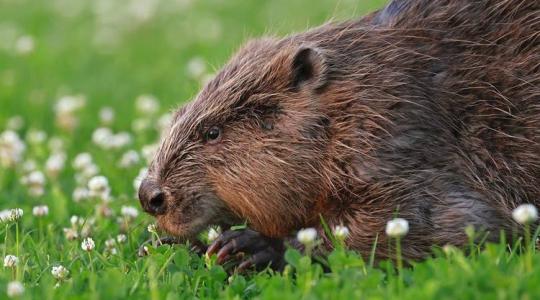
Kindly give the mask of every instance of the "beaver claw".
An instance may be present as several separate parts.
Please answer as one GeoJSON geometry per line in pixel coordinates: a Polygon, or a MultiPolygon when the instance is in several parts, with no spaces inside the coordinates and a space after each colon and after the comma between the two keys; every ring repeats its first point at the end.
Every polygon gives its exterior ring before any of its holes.
{"type": "Polygon", "coordinates": [[[241,230],[228,230],[221,234],[209,247],[207,251],[207,255],[217,254],[217,263],[222,264],[226,263],[231,263],[235,266],[237,270],[242,271],[252,268],[259,270],[269,267],[275,270],[281,270],[284,266],[284,254],[285,248],[283,240],[267,237],[255,231],[247,229],[241,230]],[[235,257],[239,261],[234,261],[235,257]]]}

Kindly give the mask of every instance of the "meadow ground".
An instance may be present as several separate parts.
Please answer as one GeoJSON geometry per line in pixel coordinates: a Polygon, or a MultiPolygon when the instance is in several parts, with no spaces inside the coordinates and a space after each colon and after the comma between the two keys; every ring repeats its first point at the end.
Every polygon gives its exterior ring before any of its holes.
{"type": "Polygon", "coordinates": [[[157,235],[147,231],[153,220],[141,212],[135,195],[138,175],[144,170],[170,110],[186,102],[241,43],[250,37],[266,34],[284,34],[305,29],[331,18],[342,19],[360,15],[382,5],[384,1],[307,1],[274,1],[106,0],[0,0],[0,256],[0,298],[17,297],[24,299],[239,299],[257,297],[263,299],[540,299],[540,256],[533,250],[508,249],[504,243],[485,246],[482,250],[472,244],[468,256],[453,248],[440,249],[435,257],[396,272],[390,263],[372,264],[370,259],[338,247],[326,260],[332,272],[324,273],[320,265],[294,251],[289,251],[286,256],[290,266],[282,273],[229,274],[212,259],[191,254],[186,246],[149,248],[149,255],[139,259],[136,251],[142,242],[157,235]]]}

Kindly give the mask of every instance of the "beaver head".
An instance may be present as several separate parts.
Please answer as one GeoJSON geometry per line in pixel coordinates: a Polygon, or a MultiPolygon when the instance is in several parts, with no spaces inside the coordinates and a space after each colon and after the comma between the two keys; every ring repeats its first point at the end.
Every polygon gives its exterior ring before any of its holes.
{"type": "Polygon", "coordinates": [[[247,44],[203,89],[194,100],[177,111],[139,190],[139,198],[144,209],[156,217],[160,227],[174,235],[182,237],[192,237],[210,224],[225,225],[245,221],[252,228],[269,236],[282,236],[315,220],[331,184],[324,171],[331,134],[331,121],[321,108],[320,97],[328,83],[325,54],[318,48],[289,40],[261,39],[247,44]]]}

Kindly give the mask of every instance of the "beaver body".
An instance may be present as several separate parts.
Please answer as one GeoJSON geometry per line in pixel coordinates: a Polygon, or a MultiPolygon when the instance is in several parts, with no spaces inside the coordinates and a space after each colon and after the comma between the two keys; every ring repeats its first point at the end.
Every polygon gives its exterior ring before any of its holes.
{"type": "MultiPolygon", "coordinates": [[[[156,216],[161,227],[176,236],[192,237],[210,224],[225,226],[246,220],[250,228],[268,240],[284,239],[305,226],[320,228],[321,216],[330,226],[343,225],[350,229],[347,245],[363,254],[369,253],[374,242],[378,240],[377,257],[386,257],[389,252],[384,230],[387,221],[397,216],[409,220],[410,230],[402,245],[405,258],[419,259],[429,254],[433,245],[464,245],[467,241],[464,228],[469,225],[485,232],[488,240],[497,240],[501,230],[510,233],[517,228],[511,217],[512,210],[521,203],[540,205],[540,2],[515,0],[452,1],[434,0],[394,1],[386,7],[359,20],[327,24],[309,31],[284,38],[268,38],[248,42],[200,93],[195,100],[178,111],[141,187],[140,196],[143,207],[156,216]]],[[[238,246],[238,241],[222,253],[238,251],[250,252],[248,246],[238,246]]],[[[213,245],[212,251],[218,251],[239,234],[213,245]]],[[[252,236],[243,240],[244,244],[255,242],[252,236]]],[[[258,263],[274,259],[268,254],[258,263]]]]}

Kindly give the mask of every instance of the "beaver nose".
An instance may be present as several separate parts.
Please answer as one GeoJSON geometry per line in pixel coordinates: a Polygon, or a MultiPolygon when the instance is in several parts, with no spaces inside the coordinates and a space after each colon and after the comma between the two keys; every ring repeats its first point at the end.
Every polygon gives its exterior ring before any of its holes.
{"type": "Polygon", "coordinates": [[[144,210],[150,214],[155,216],[157,215],[164,214],[166,209],[165,200],[165,193],[153,182],[147,178],[143,180],[139,189],[139,199],[144,210]]]}

